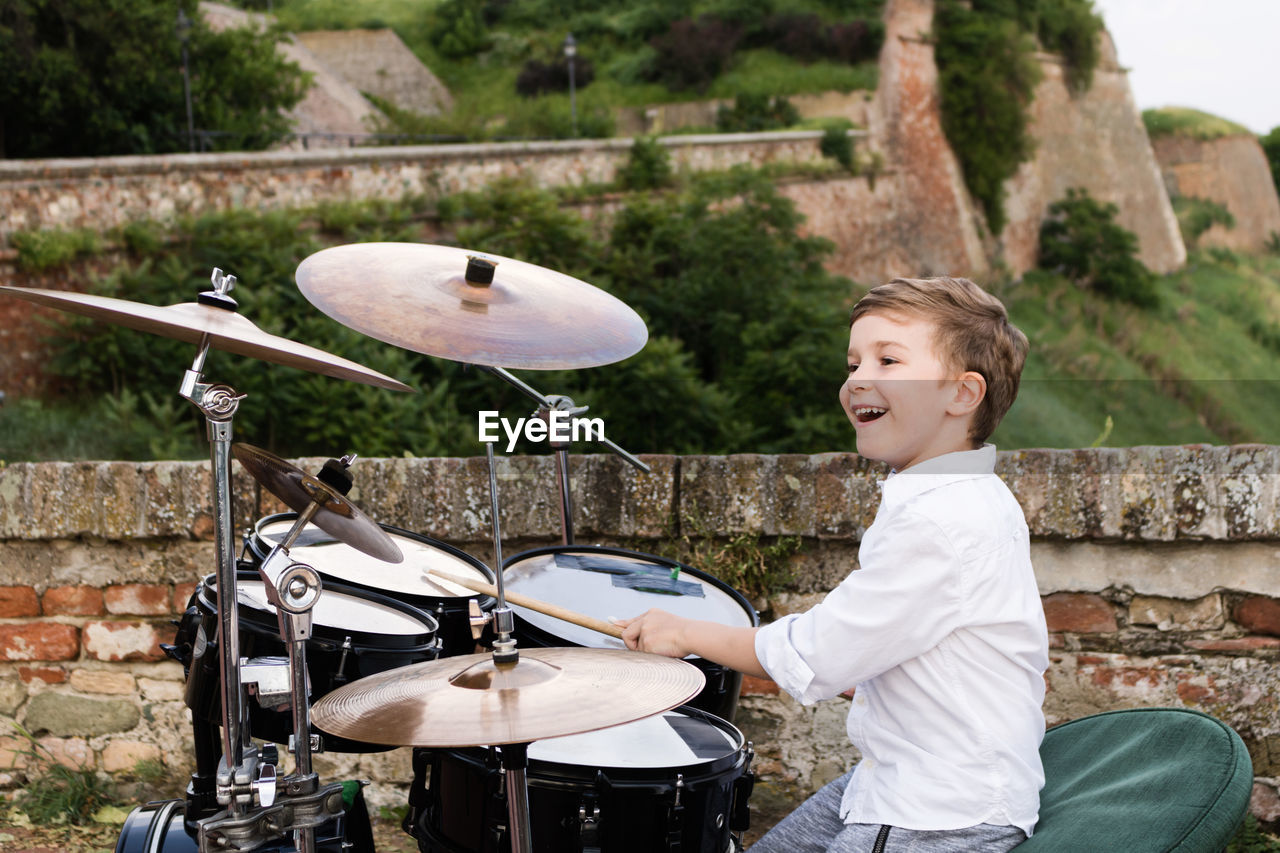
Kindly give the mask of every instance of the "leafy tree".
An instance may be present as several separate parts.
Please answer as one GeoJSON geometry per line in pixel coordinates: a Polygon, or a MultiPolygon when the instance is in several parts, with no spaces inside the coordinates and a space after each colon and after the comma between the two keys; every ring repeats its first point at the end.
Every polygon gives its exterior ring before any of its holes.
{"type": "Polygon", "coordinates": [[[274,48],[283,35],[277,30],[236,29],[216,34],[204,24],[191,0],[158,0],[149,4],[122,0],[8,0],[0,6],[0,155],[11,157],[89,156],[179,151],[188,148],[180,44],[175,25],[180,7],[192,22],[189,37],[189,63],[195,126],[224,134],[213,139],[213,147],[266,147],[290,129],[283,111],[300,101],[309,79],[296,65],[281,58],[274,48]]]}
{"type": "Polygon", "coordinates": [[[1160,303],[1154,275],[1137,259],[1138,243],[1136,235],[1114,222],[1119,209],[1113,204],[1096,201],[1083,189],[1068,189],[1068,196],[1050,205],[1048,218],[1041,225],[1039,264],[1041,268],[1063,274],[1080,286],[1141,306],[1151,307],[1160,303]]]}

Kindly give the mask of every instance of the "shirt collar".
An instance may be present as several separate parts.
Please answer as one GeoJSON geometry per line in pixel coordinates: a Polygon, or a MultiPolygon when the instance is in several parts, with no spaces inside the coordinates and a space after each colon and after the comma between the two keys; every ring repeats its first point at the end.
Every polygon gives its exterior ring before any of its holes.
{"type": "Polygon", "coordinates": [[[926,460],[903,471],[892,471],[884,482],[883,499],[884,504],[895,504],[907,501],[920,494],[951,483],[993,474],[996,461],[996,449],[994,444],[984,443],[979,449],[948,453],[926,460]]]}

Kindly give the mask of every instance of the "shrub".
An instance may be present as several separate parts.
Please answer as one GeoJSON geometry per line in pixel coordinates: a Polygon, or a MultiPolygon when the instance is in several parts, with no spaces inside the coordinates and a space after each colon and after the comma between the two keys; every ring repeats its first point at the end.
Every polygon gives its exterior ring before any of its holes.
{"type": "Polygon", "coordinates": [[[1234,216],[1224,205],[1205,198],[1178,196],[1171,201],[1184,241],[1188,248],[1195,248],[1200,237],[1215,224],[1219,224],[1228,229],[1233,228],[1236,224],[1234,216]]]}
{"type": "Polygon", "coordinates": [[[1135,235],[1115,222],[1118,209],[1114,204],[1097,202],[1084,189],[1072,188],[1065,199],[1050,204],[1047,219],[1041,224],[1039,266],[1066,276],[1078,285],[1133,304],[1150,307],[1160,303],[1155,277],[1137,258],[1138,243],[1135,235]]]}
{"type": "Polygon", "coordinates": [[[779,96],[771,97],[763,94],[741,93],[736,96],[733,108],[722,106],[717,110],[716,125],[720,132],[754,132],[789,127],[799,122],[800,118],[798,111],[785,97],[779,96]]]}
{"type": "Polygon", "coordinates": [[[855,168],[855,163],[853,155],[853,146],[847,130],[839,127],[830,127],[825,130],[820,143],[820,150],[823,156],[832,158],[852,172],[855,168]]]}
{"type": "Polygon", "coordinates": [[[618,171],[616,180],[623,189],[633,190],[652,189],[664,186],[671,182],[672,172],[669,151],[655,138],[640,137],[633,142],[627,162],[618,171]]]}
{"type": "Polygon", "coordinates": [[[482,3],[477,0],[444,0],[435,10],[429,32],[429,38],[432,44],[442,55],[454,59],[459,59],[474,55],[486,49],[489,42],[482,3]]]}
{"type": "Polygon", "coordinates": [[[855,64],[869,60],[873,60],[878,56],[884,40],[884,25],[882,20],[877,18],[869,20],[855,20],[850,22],[833,24],[828,33],[829,51],[831,56],[849,64],[855,64]]]}
{"type": "Polygon", "coordinates": [[[702,92],[726,68],[741,38],[741,29],[718,18],[704,15],[696,21],[687,18],[674,22],[666,33],[650,41],[657,54],[655,69],[657,80],[673,90],[695,89],[702,92]]]}
{"type": "Polygon", "coordinates": [[[1032,155],[1034,144],[1028,132],[1026,111],[1041,75],[1028,38],[1018,27],[1016,20],[978,13],[952,0],[944,0],[935,15],[943,129],[960,164],[968,189],[981,204],[991,231],[998,233],[1004,226],[1004,182],[1032,155]]]}
{"type": "MultiPolygon", "coordinates": [[[[538,60],[529,60],[516,78],[516,92],[525,97],[533,97],[541,94],[555,92],[568,92],[570,88],[569,66],[567,58],[562,57],[545,63],[538,60]]],[[[590,60],[579,55],[574,62],[574,88],[579,89],[585,88],[595,79],[594,67],[590,60]]]]}
{"type": "Polygon", "coordinates": [[[815,14],[788,13],[775,16],[769,21],[768,28],[772,46],[780,52],[806,62],[825,57],[828,53],[827,28],[821,19],[815,14]]]}
{"type": "Polygon", "coordinates": [[[101,242],[97,233],[87,229],[62,230],[58,229],[43,229],[36,231],[25,231],[15,232],[10,239],[18,254],[18,266],[25,270],[45,270],[67,264],[77,259],[98,252],[101,242]]]}
{"type": "Polygon", "coordinates": [[[1039,3],[1036,8],[1039,14],[1035,30],[1040,41],[1046,50],[1059,54],[1066,64],[1066,81],[1072,92],[1083,92],[1091,86],[1093,73],[1099,59],[1099,36],[1104,26],[1101,17],[1094,11],[1091,0],[1058,0],[1048,3],[1039,3]]]}

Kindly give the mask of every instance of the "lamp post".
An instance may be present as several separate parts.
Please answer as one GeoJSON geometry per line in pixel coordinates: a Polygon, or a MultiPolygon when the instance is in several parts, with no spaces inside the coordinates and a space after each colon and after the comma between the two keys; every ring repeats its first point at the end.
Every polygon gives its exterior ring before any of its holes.
{"type": "Polygon", "coordinates": [[[196,149],[195,144],[193,116],[189,74],[188,47],[192,22],[183,9],[179,7],[175,29],[181,45],[183,82],[186,111],[189,150],[194,153],[196,149]]]}
{"type": "Polygon", "coordinates": [[[576,42],[571,32],[566,37],[563,44],[564,54],[567,59],[568,68],[572,126],[572,135],[576,138],[578,134],[578,127],[576,109],[576,93],[575,70],[576,42]]]}

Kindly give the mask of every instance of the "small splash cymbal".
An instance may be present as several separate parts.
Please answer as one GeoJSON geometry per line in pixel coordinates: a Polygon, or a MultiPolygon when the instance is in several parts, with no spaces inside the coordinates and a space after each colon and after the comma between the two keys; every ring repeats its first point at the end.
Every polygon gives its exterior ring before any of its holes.
{"type": "Polygon", "coordinates": [[[197,345],[206,334],[211,346],[228,352],[336,378],[399,391],[413,391],[411,387],[379,372],[322,350],[265,332],[244,316],[223,308],[195,302],[160,306],[78,292],[0,286],[0,291],[38,304],[197,345]]]}
{"type": "Polygon", "coordinates": [[[329,247],[304,259],[295,273],[299,289],[319,310],[346,326],[401,348],[465,363],[508,368],[559,369],[592,367],[619,361],[639,351],[647,340],[647,329],[638,314],[626,304],[601,289],[567,275],[515,259],[439,245],[378,242],[329,247]]]}
{"type": "Polygon", "coordinates": [[[335,489],[315,476],[308,474],[285,460],[267,451],[245,443],[233,443],[232,451],[236,458],[261,485],[296,512],[303,513],[314,503],[321,504],[311,522],[336,539],[364,553],[386,562],[397,563],[403,561],[403,554],[391,537],[335,489]]]}
{"type": "Polygon", "coordinates": [[[488,653],[451,657],[403,667],[360,679],[325,695],[311,709],[312,720],[321,730],[358,741],[399,746],[450,747],[523,743],[621,725],[677,707],[695,696],[706,681],[700,669],[684,661],[641,652],[574,647],[520,649],[517,664],[495,664],[488,653]]]}

